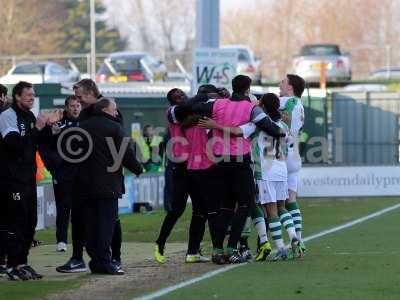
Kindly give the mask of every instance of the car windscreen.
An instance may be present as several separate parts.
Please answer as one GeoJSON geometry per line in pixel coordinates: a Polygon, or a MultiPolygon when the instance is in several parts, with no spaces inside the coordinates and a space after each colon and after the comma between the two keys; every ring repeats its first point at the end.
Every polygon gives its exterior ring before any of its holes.
{"type": "Polygon", "coordinates": [[[39,74],[39,75],[43,74],[45,66],[44,65],[36,64],[27,64],[25,65],[21,65],[16,67],[12,73],[13,74],[39,74]]]}
{"type": "Polygon", "coordinates": [[[141,57],[136,57],[132,58],[128,57],[123,57],[119,58],[113,58],[109,61],[117,73],[126,73],[136,71],[140,71],[142,68],[140,61],[141,57]]]}
{"type": "Polygon", "coordinates": [[[340,51],[338,46],[332,45],[322,45],[320,46],[306,46],[301,49],[301,51],[300,55],[303,56],[328,56],[341,55],[340,51]]]}
{"type": "Polygon", "coordinates": [[[251,59],[249,54],[248,51],[247,51],[243,49],[239,49],[238,52],[239,52],[238,56],[238,60],[242,62],[250,62],[251,59]]]}

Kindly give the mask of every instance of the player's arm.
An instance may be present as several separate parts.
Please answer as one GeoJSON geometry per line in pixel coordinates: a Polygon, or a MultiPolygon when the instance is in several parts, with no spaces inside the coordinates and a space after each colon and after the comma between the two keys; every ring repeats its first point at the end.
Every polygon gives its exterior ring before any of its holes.
{"type": "Polygon", "coordinates": [[[193,114],[198,114],[203,116],[207,116],[211,117],[212,113],[212,104],[207,103],[208,97],[209,96],[201,94],[197,95],[183,103],[178,105],[171,106],[168,111],[167,117],[169,122],[174,124],[178,124],[182,122],[188,115],[193,114]]]}
{"type": "Polygon", "coordinates": [[[16,115],[2,113],[0,116],[0,132],[3,139],[4,144],[7,149],[17,157],[23,157],[23,139],[18,128],[16,115]]]}
{"type": "Polygon", "coordinates": [[[198,125],[201,127],[208,129],[213,129],[222,131],[227,134],[239,137],[243,137],[247,138],[251,136],[254,132],[256,128],[256,126],[252,123],[248,123],[244,125],[236,127],[234,127],[222,126],[212,119],[205,117],[201,119],[200,118],[198,125]]]}
{"type": "Polygon", "coordinates": [[[304,112],[301,106],[299,105],[297,105],[293,110],[291,114],[290,127],[290,131],[293,136],[298,136],[303,126],[304,120],[304,112]]]}
{"type": "Polygon", "coordinates": [[[257,106],[255,106],[252,111],[251,116],[251,122],[255,124],[259,129],[263,131],[267,134],[273,137],[286,137],[286,132],[282,131],[280,127],[271,120],[269,116],[265,114],[261,107],[257,106]]]}

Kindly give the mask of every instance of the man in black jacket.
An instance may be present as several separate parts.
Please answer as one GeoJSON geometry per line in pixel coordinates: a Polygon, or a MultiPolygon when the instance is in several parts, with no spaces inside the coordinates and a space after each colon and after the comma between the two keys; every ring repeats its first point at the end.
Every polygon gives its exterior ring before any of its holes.
{"type": "Polygon", "coordinates": [[[69,95],[65,101],[65,107],[62,118],[52,126],[53,136],[50,144],[46,144],[40,147],[40,153],[46,167],[52,175],[56,206],[56,234],[57,244],[56,251],[63,252],[67,250],[67,235],[72,201],[73,177],[75,166],[62,158],[57,148],[58,137],[65,131],[71,128],[77,127],[79,124],[78,120],[81,110],[81,105],[78,98],[74,95],[69,95]]]}
{"type": "MultiPolygon", "coordinates": [[[[0,212],[0,274],[4,274],[6,271],[6,252],[7,234],[7,230],[6,221],[7,213],[5,209],[1,209],[0,212]]],[[[0,113],[8,108],[7,102],[8,104],[7,95],[8,89],[3,85],[0,84],[0,113]]],[[[7,197],[6,191],[6,187],[0,182],[0,203],[4,203],[4,202],[7,197]]]]}
{"type": "MultiPolygon", "coordinates": [[[[69,273],[86,272],[86,265],[83,259],[83,251],[85,240],[84,233],[86,220],[84,214],[84,209],[82,205],[81,194],[79,189],[76,183],[77,179],[76,177],[79,172],[79,164],[73,163],[74,168],[69,173],[74,182],[73,186],[71,211],[72,243],[73,250],[72,257],[63,265],[56,268],[57,271],[63,273],[69,273]]],[[[75,84],[73,88],[76,96],[79,100],[83,108],[78,118],[78,122],[82,122],[87,120],[93,116],[94,106],[102,97],[96,83],[90,79],[83,79],[75,84]]],[[[121,267],[121,254],[120,250],[122,241],[122,232],[119,218],[118,217],[115,227],[112,243],[112,256],[113,262],[116,266],[121,267]]],[[[121,129],[123,122],[122,115],[118,112],[117,118],[120,122],[121,129]]],[[[70,133],[75,135],[76,132],[70,133]]]]}
{"type": "Polygon", "coordinates": [[[93,114],[91,118],[81,123],[79,127],[89,134],[92,146],[84,147],[91,152],[90,156],[80,165],[78,179],[81,197],[85,204],[87,226],[86,249],[91,259],[89,266],[92,272],[119,275],[125,273],[111,262],[111,245],[113,233],[118,216],[118,198],[121,198],[124,192],[124,181],[122,167],[126,168],[137,175],[142,174],[142,167],[137,160],[132,140],[126,136],[117,117],[118,113],[115,100],[107,98],[102,98],[93,107],[93,114]]]}
{"type": "Polygon", "coordinates": [[[5,210],[7,214],[7,229],[8,233],[7,240],[7,275],[10,280],[18,280],[39,279],[43,277],[28,265],[28,256],[33,239],[37,222],[36,168],[36,161],[35,157],[38,146],[42,141],[42,131],[49,117],[40,114],[36,119],[31,111],[34,101],[34,93],[33,86],[26,82],[19,82],[13,89],[12,95],[14,104],[0,114],[0,131],[1,135],[0,142],[0,181],[3,185],[7,195],[1,202],[1,210],[5,210]]]}

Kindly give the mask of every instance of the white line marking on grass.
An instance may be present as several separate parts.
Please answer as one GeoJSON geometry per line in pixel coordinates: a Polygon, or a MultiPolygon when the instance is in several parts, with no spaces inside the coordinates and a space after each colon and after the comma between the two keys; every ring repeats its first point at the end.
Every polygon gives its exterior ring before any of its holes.
{"type": "Polygon", "coordinates": [[[371,219],[382,215],[389,212],[397,209],[400,208],[400,204],[397,204],[384,209],[383,209],[371,214],[365,216],[361,218],[357,219],[327,230],[325,230],[321,232],[307,237],[303,239],[305,242],[308,241],[336,232],[353,226],[371,219]]]}
{"type": "MultiPolygon", "coordinates": [[[[133,299],[140,300],[152,300],[161,297],[170,293],[177,290],[217,275],[239,267],[247,265],[248,264],[239,264],[235,265],[230,265],[226,267],[206,273],[200,276],[160,290],[150,294],[140,297],[133,299]]],[[[310,241],[335,232],[348,228],[384,214],[397,209],[400,208],[400,204],[397,204],[378,211],[355,220],[343,224],[307,237],[302,240],[305,242],[310,241]]]]}

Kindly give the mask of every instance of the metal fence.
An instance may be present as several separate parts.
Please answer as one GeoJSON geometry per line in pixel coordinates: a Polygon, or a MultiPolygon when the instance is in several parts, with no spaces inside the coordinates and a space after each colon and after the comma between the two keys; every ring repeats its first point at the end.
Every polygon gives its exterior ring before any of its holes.
{"type": "Polygon", "coordinates": [[[332,165],[353,166],[396,165],[400,164],[400,94],[385,92],[333,92],[321,98],[303,98],[305,108],[306,118],[304,129],[306,136],[300,145],[301,153],[304,163],[310,165],[332,165]]]}
{"type": "Polygon", "coordinates": [[[400,128],[400,93],[388,93],[366,92],[364,93],[332,93],[328,99],[330,103],[329,107],[332,111],[329,127],[332,138],[332,159],[335,164],[354,165],[388,165],[399,164],[400,128]]]}

